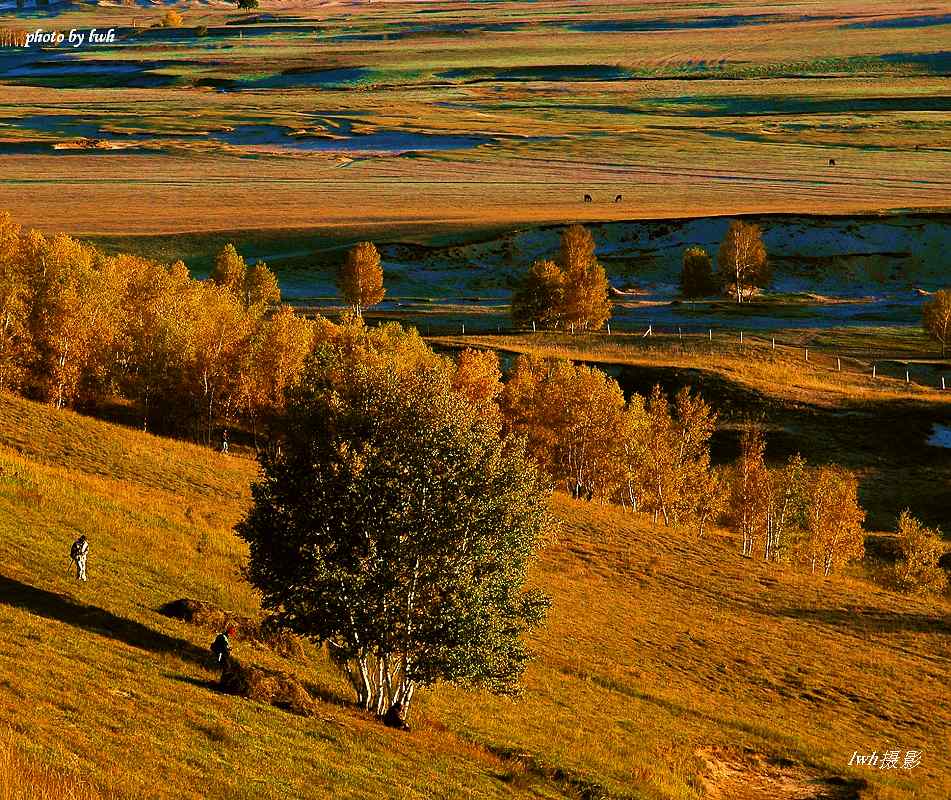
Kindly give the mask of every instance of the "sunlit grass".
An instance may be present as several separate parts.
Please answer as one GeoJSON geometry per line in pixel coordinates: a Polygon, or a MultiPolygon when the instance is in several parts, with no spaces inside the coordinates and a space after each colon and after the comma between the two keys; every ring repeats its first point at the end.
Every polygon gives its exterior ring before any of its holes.
{"type": "Polygon", "coordinates": [[[246,552],[229,530],[246,505],[254,463],[0,395],[0,633],[0,725],[10,727],[9,743],[36,763],[83,778],[105,796],[122,798],[451,797],[473,798],[606,796],[688,800],[699,799],[699,747],[743,748],[792,759],[817,772],[869,778],[878,797],[910,799],[951,790],[945,730],[951,722],[933,667],[944,653],[946,602],[900,598],[855,575],[819,581],[795,569],[744,561],[733,538],[720,533],[698,542],[691,532],[652,528],[643,517],[556,496],[553,507],[561,527],[541,556],[531,578],[554,597],[549,622],[532,640],[537,657],[526,674],[524,697],[514,702],[443,686],[422,694],[409,735],[388,730],[347,706],[348,689],[322,653],[309,648],[305,661],[290,661],[244,641],[235,643],[240,659],[286,671],[319,688],[320,714],[309,719],[214,692],[215,675],[204,662],[211,632],[157,614],[160,604],[187,595],[250,615],[257,601],[238,573],[246,552]],[[924,766],[912,774],[861,773],[846,767],[852,750],[887,746],[925,750],[924,766]],[[81,529],[91,538],[90,583],[75,583],[67,548],[81,529]]]}

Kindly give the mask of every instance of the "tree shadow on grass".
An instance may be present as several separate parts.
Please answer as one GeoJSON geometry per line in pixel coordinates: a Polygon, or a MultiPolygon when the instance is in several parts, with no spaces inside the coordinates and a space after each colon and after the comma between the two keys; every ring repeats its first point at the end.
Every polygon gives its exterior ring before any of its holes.
{"type": "Polygon", "coordinates": [[[951,635],[951,618],[917,613],[905,613],[865,607],[850,608],[789,608],[769,609],[764,612],[773,616],[782,617],[838,627],[849,628],[856,633],[890,633],[907,632],[951,635]]]}
{"type": "Polygon", "coordinates": [[[132,620],[120,617],[102,608],[77,602],[71,598],[0,575],[0,604],[22,609],[32,614],[68,624],[92,633],[121,642],[133,647],[159,654],[171,654],[207,667],[208,654],[188,641],[169,636],[132,620]]]}
{"type": "Polygon", "coordinates": [[[165,673],[165,677],[183,683],[199,688],[216,692],[223,695],[228,694],[221,689],[220,682],[217,678],[210,680],[203,679],[182,675],[170,673],[165,673]]]}

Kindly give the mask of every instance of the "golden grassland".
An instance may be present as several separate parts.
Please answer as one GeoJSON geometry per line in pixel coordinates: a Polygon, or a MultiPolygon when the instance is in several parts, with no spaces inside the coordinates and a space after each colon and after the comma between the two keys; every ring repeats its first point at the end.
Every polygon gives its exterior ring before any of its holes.
{"type": "Polygon", "coordinates": [[[23,757],[19,750],[13,746],[8,738],[0,738],[0,800],[101,800],[101,795],[82,782],[63,775],[45,766],[23,757]]]}
{"type": "Polygon", "coordinates": [[[923,400],[943,408],[951,403],[951,393],[940,390],[937,380],[927,385],[918,382],[906,383],[901,377],[888,375],[884,369],[873,378],[872,365],[882,359],[858,354],[847,346],[835,347],[835,340],[825,344],[822,331],[779,331],[775,349],[770,335],[746,334],[741,345],[736,331],[718,331],[712,344],[704,334],[679,335],[667,333],[646,338],[643,334],[588,334],[568,335],[557,333],[518,334],[498,336],[434,336],[429,339],[438,346],[456,348],[476,346],[516,354],[597,362],[601,364],[638,367],[659,366],[676,370],[716,373],[728,381],[785,402],[803,402],[833,408],[845,402],[923,400]],[[778,343],[794,337],[802,339],[802,346],[778,343]],[[838,369],[837,357],[841,359],[842,370],[838,369]]]}
{"type": "Polygon", "coordinates": [[[318,717],[303,718],[216,692],[205,659],[210,633],[157,614],[156,608],[175,597],[194,597],[251,614],[257,601],[239,574],[247,552],[229,529],[245,508],[255,463],[0,395],[0,714],[6,778],[41,769],[51,782],[87,782],[108,798],[189,798],[384,797],[423,798],[698,798],[706,788],[749,800],[781,797],[775,783],[756,773],[756,753],[799,770],[813,781],[839,775],[839,784],[812,784],[851,798],[865,779],[864,799],[935,798],[951,793],[947,732],[951,723],[945,685],[948,645],[947,602],[898,597],[864,580],[860,571],[826,580],[740,558],[736,541],[722,532],[700,542],[691,533],[653,528],[641,517],[556,495],[553,508],[560,523],[534,569],[533,579],[554,598],[548,624],[532,638],[537,658],[526,673],[524,697],[515,703],[443,686],[423,694],[409,734],[391,731],[347,706],[345,686],[321,652],[309,647],[306,661],[288,661],[246,642],[235,643],[239,658],[295,674],[323,698],[318,717]],[[921,749],[924,764],[911,772],[848,768],[853,750],[921,749]],[[730,794],[711,772],[709,753],[748,766],[747,794],[730,794]],[[74,583],[66,553],[79,530],[91,537],[90,583],[74,583]]]}
{"type": "MultiPolygon", "coordinates": [[[[377,2],[352,6],[264,4],[301,30],[263,35],[198,37],[84,50],[70,56],[81,63],[160,64],[149,72],[175,82],[170,86],[116,88],[84,86],[79,78],[60,86],[31,86],[0,76],[1,143],[40,142],[49,150],[4,153],[0,206],[14,207],[24,224],[79,233],[149,233],[234,228],[333,227],[349,225],[357,208],[365,235],[398,228],[472,226],[769,212],[857,213],[885,208],[947,208],[951,197],[951,133],[943,107],[927,105],[945,98],[945,77],[922,61],[897,66],[887,59],[929,57],[946,51],[949,24],[855,28],[856,24],[937,13],[930,4],[838,2],[830,12],[805,3],[777,8],[757,1],[705,7],[599,2],[578,6],[558,0],[535,3],[478,4],[377,2]],[[236,145],[187,135],[229,130],[248,122],[308,135],[339,136],[333,118],[348,118],[355,134],[379,131],[485,135],[494,141],[471,149],[406,154],[378,152],[302,152],[277,144],[236,145]],[[52,144],[71,144],[77,136],[56,123],[19,127],[18,120],[40,115],[97,123],[105,134],[145,134],[121,151],[53,151],[52,144]],[[607,32],[576,27],[601,23],[705,21],[721,16],[750,18],[734,26],[607,32]],[[351,85],[307,84],[306,74],[357,69],[367,74],[351,85]],[[572,67],[623,71],[611,80],[569,74],[572,67]],[[218,91],[200,81],[235,81],[240,91],[218,91]],[[257,79],[289,79],[289,85],[255,87],[257,79]]],[[[99,7],[54,18],[58,27],[148,23],[150,11],[99,7]]],[[[186,26],[213,25],[255,18],[200,4],[186,14],[186,26]]]]}

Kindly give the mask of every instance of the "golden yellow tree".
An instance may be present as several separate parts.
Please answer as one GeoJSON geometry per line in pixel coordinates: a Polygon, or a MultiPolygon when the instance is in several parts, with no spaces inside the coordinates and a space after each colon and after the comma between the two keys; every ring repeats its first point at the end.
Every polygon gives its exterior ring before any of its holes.
{"type": "Polygon", "coordinates": [[[529,450],[546,471],[574,497],[605,500],[613,498],[619,492],[626,478],[622,439],[619,435],[626,423],[626,407],[623,394],[615,381],[596,368],[574,365],[566,361],[549,362],[520,356],[506,382],[500,400],[506,432],[527,436],[529,450]]]}
{"type": "Polygon", "coordinates": [[[465,349],[456,357],[452,379],[452,390],[459,394],[481,414],[501,422],[499,404],[499,397],[502,391],[500,362],[497,353],[491,350],[481,350],[465,349]]]}
{"type": "Polygon", "coordinates": [[[927,528],[906,509],[899,517],[897,533],[899,554],[894,567],[896,584],[901,591],[917,595],[940,594],[948,588],[948,576],[938,562],[946,549],[941,537],[940,530],[927,528]]]}
{"type": "Polygon", "coordinates": [[[211,274],[211,280],[217,285],[227,288],[235,294],[241,296],[244,292],[247,275],[247,267],[244,259],[238,252],[233,244],[229,243],[217,254],[211,274]]]}
{"type": "Polygon", "coordinates": [[[256,305],[273,306],[280,304],[281,294],[278,281],[276,276],[263,261],[259,261],[246,272],[244,287],[245,304],[249,308],[256,305]]]}
{"type": "Polygon", "coordinates": [[[295,313],[289,306],[283,306],[270,316],[260,318],[248,345],[243,351],[243,361],[239,377],[239,403],[257,441],[259,422],[271,423],[284,409],[286,391],[300,380],[307,358],[313,350],[316,336],[316,323],[295,313]]]}
{"type": "Polygon", "coordinates": [[[14,223],[8,213],[0,211],[0,390],[19,389],[25,376],[30,349],[29,332],[27,318],[30,308],[32,291],[30,277],[24,262],[20,227],[14,223]]]}
{"type": "Polygon", "coordinates": [[[635,429],[637,439],[627,447],[628,468],[643,510],[651,512],[655,523],[662,517],[665,525],[677,525],[692,521],[704,524],[719,510],[714,498],[702,498],[702,490],[711,488],[709,441],[715,427],[716,415],[700,396],[692,394],[686,386],[679,391],[672,406],[660,386],[655,386],[646,404],[644,422],[635,429]]]}
{"type": "Polygon", "coordinates": [[[184,18],[181,13],[174,9],[168,9],[162,19],[161,24],[162,27],[178,28],[183,26],[184,22],[184,18]]]}
{"type": "Polygon", "coordinates": [[[154,428],[155,421],[167,424],[181,414],[184,406],[182,392],[184,360],[188,347],[188,304],[186,300],[191,282],[181,261],[168,268],[149,260],[121,254],[116,260],[116,268],[127,276],[121,306],[124,310],[116,342],[116,362],[121,370],[119,385],[123,394],[140,408],[144,426],[154,428]]]}
{"type": "Polygon", "coordinates": [[[948,343],[951,339],[951,290],[946,289],[937,291],[933,297],[923,305],[923,325],[929,336],[941,345],[942,357],[946,355],[948,343]]]}
{"type": "Polygon", "coordinates": [[[513,322],[517,325],[535,325],[541,328],[557,328],[563,323],[565,273],[551,260],[536,260],[520,284],[513,293],[511,311],[513,322]]]}
{"type": "Polygon", "coordinates": [[[766,531],[770,500],[770,475],[764,459],[766,443],[762,426],[755,422],[749,422],[742,433],[740,440],[740,456],[732,471],[730,483],[730,520],[733,527],[742,536],[742,555],[753,558],[755,547],[766,531]]]}
{"type": "Polygon", "coordinates": [[[192,399],[194,416],[199,422],[199,432],[210,444],[216,423],[225,418],[233,411],[238,399],[241,369],[244,362],[244,350],[249,346],[256,319],[246,310],[240,297],[226,287],[210,282],[189,285],[186,308],[182,310],[187,320],[185,360],[183,374],[187,396],[192,399]]]}
{"type": "Polygon", "coordinates": [[[34,272],[35,291],[30,321],[35,358],[32,368],[36,391],[45,400],[59,407],[72,404],[79,396],[84,379],[95,380],[100,368],[107,368],[103,362],[112,351],[111,340],[118,328],[119,294],[116,285],[123,278],[95,249],[63,235],[57,235],[50,240],[33,237],[34,257],[38,259],[34,272]]]}
{"type": "Polygon", "coordinates": [[[820,569],[826,577],[845,564],[864,555],[864,532],[862,525],[866,516],[857,500],[858,481],[849,470],[837,465],[826,465],[814,470],[807,483],[808,513],[807,541],[808,559],[813,573],[820,569]]]}
{"type": "Polygon", "coordinates": [[[609,298],[609,286],[605,271],[595,258],[595,243],[589,231],[580,225],[572,225],[563,231],[557,264],[563,273],[563,302],[560,316],[563,324],[583,330],[600,330],[610,318],[611,306],[609,298]]]}
{"type": "Polygon", "coordinates": [[[383,273],[377,248],[370,242],[361,242],[350,250],[344,263],[339,270],[337,284],[346,301],[357,315],[361,315],[363,310],[379,303],[385,295],[385,289],[383,285],[383,273]]]}
{"type": "Polygon", "coordinates": [[[763,287],[769,278],[767,254],[762,238],[760,228],[756,225],[737,220],[731,222],[725,239],[718,250],[718,277],[722,286],[733,294],[737,303],[742,303],[752,288],[763,287]]]}

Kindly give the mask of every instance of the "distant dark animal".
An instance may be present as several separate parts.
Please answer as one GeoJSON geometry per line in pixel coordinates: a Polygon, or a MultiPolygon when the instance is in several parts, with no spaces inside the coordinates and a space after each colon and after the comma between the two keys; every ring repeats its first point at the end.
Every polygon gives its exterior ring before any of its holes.
{"type": "Polygon", "coordinates": [[[829,166],[835,166],[836,164],[836,163],[835,159],[829,159],[829,166]]]}
{"type": "Polygon", "coordinates": [[[915,151],[918,152],[921,146],[916,144],[915,147],[915,151]]]}
{"type": "Polygon", "coordinates": [[[622,196],[623,195],[619,194],[617,195],[616,196],[614,202],[617,203],[622,201],[622,196]]]}
{"type": "Polygon", "coordinates": [[[593,197],[589,194],[585,194],[583,199],[585,203],[588,203],[593,202],[593,197]]]}

